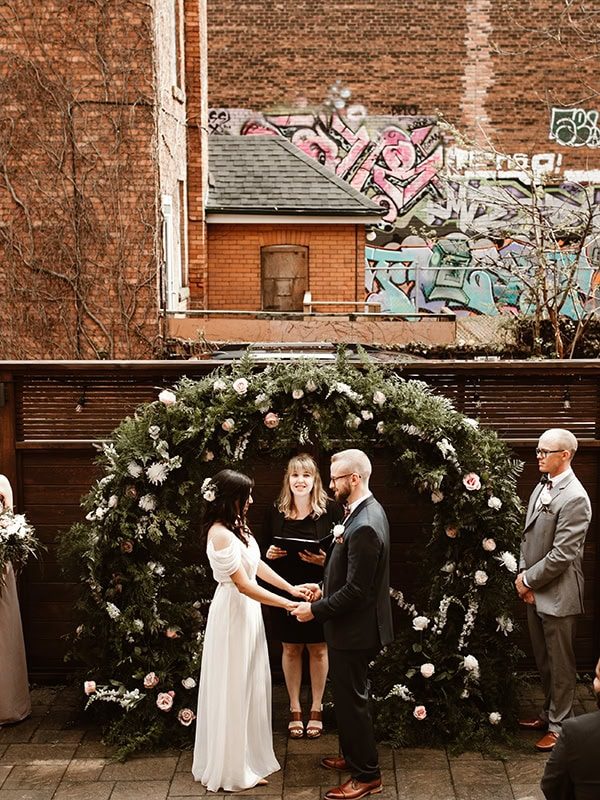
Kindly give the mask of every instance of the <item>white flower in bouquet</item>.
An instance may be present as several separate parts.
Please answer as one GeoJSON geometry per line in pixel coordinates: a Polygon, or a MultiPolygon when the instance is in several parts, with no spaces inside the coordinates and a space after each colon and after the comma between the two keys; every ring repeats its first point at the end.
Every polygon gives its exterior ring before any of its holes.
{"type": "Polygon", "coordinates": [[[234,429],[235,425],[235,421],[231,418],[227,418],[222,422],[221,427],[225,432],[230,432],[234,429]]]}
{"type": "Polygon", "coordinates": [[[393,696],[396,696],[405,701],[411,701],[415,699],[409,689],[405,685],[399,684],[395,684],[392,688],[388,693],[385,699],[387,699],[393,696]]]}
{"type": "Polygon", "coordinates": [[[150,689],[154,688],[159,684],[159,679],[155,672],[149,672],[144,678],[143,683],[145,688],[150,689]]]}
{"type": "Polygon", "coordinates": [[[450,561],[444,564],[440,569],[440,571],[445,573],[447,574],[451,574],[455,571],[456,567],[455,563],[450,561]]]}
{"type": "Polygon", "coordinates": [[[518,568],[518,563],[514,555],[508,551],[504,551],[495,558],[511,573],[516,573],[518,568]]]}
{"type": "Polygon", "coordinates": [[[497,712],[491,712],[488,717],[489,721],[492,725],[498,725],[501,721],[502,717],[501,713],[497,712]]]}
{"type": "Polygon", "coordinates": [[[298,400],[304,397],[304,393],[303,389],[299,388],[296,388],[292,390],[292,398],[298,400]]]}
{"type": "Polygon", "coordinates": [[[156,501],[154,496],[150,494],[146,494],[139,498],[138,504],[143,511],[150,512],[156,509],[156,501]]]}
{"type": "Polygon", "coordinates": [[[156,425],[151,425],[148,430],[150,437],[154,440],[158,439],[160,435],[160,427],[156,425]]]}
{"type": "Polygon", "coordinates": [[[464,669],[475,677],[479,677],[479,663],[476,657],[470,654],[465,656],[463,660],[463,665],[464,669]]]}
{"type": "Polygon", "coordinates": [[[312,393],[316,391],[318,387],[314,380],[308,380],[305,385],[306,390],[310,393],[312,393]]]}
{"type": "Polygon", "coordinates": [[[114,604],[109,601],[106,605],[106,610],[109,616],[112,620],[116,620],[121,616],[121,612],[119,608],[114,604]]]}
{"type": "Polygon", "coordinates": [[[232,386],[234,390],[238,395],[242,396],[246,394],[248,390],[249,385],[248,381],[244,378],[238,378],[233,382],[232,386]]]}
{"type": "Polygon", "coordinates": [[[496,541],[492,538],[484,538],[482,541],[482,545],[483,549],[487,552],[491,552],[495,551],[496,547],[496,541]]]}
{"type": "Polygon", "coordinates": [[[216,499],[217,491],[217,486],[213,483],[211,478],[206,478],[203,482],[201,486],[201,494],[204,499],[208,502],[212,502],[216,499]]]}
{"type": "Polygon", "coordinates": [[[385,403],[387,398],[383,392],[378,390],[373,393],[373,403],[377,405],[381,408],[385,403]]]}
{"type": "Polygon", "coordinates": [[[196,686],[196,682],[194,678],[192,677],[185,677],[181,682],[184,688],[188,690],[194,689],[196,686]]]}
{"type": "Polygon", "coordinates": [[[466,427],[475,429],[479,428],[479,422],[476,420],[472,418],[466,417],[464,417],[462,421],[463,425],[466,427]]]}
{"type": "Polygon", "coordinates": [[[505,615],[496,618],[498,625],[496,631],[501,632],[506,636],[514,631],[514,624],[511,618],[510,618],[505,615]]]}
{"type": "Polygon", "coordinates": [[[435,672],[435,666],[431,663],[427,662],[427,663],[422,664],[420,668],[420,672],[423,677],[428,678],[432,677],[435,672]]]}
{"type": "Polygon", "coordinates": [[[107,513],[107,509],[103,507],[98,507],[95,511],[95,516],[98,520],[102,520],[106,514],[107,513]]]}
{"type": "Polygon", "coordinates": [[[500,510],[502,506],[502,501],[498,497],[491,495],[487,502],[488,507],[494,510],[500,510]]]}
{"type": "Polygon", "coordinates": [[[469,698],[470,694],[469,690],[465,689],[464,688],[460,695],[461,700],[462,699],[466,699],[469,698]]]}
{"type": "Polygon", "coordinates": [[[143,471],[143,468],[136,461],[132,461],[128,464],[127,469],[128,473],[134,478],[140,477],[143,471]]]}
{"type": "Polygon", "coordinates": [[[385,425],[383,421],[379,421],[376,426],[376,429],[379,434],[383,434],[385,430],[385,425]]]}
{"type": "Polygon", "coordinates": [[[373,414],[370,410],[366,409],[362,409],[364,410],[361,410],[361,415],[362,419],[366,421],[374,419],[373,418],[373,414]]]}
{"type": "Polygon", "coordinates": [[[345,423],[348,428],[352,429],[356,429],[360,426],[362,421],[359,416],[353,414],[349,414],[346,419],[345,423]]]}
{"type": "Polygon", "coordinates": [[[140,633],[144,631],[144,624],[142,620],[140,619],[134,619],[132,623],[132,630],[138,633],[140,633]]]}
{"type": "Polygon", "coordinates": [[[440,503],[444,498],[444,494],[439,488],[435,488],[431,493],[431,501],[435,504],[440,503]]]}
{"type": "Polygon", "coordinates": [[[168,407],[174,405],[177,401],[177,397],[172,391],[168,390],[163,390],[159,393],[158,400],[163,404],[168,407]]]}
{"type": "Polygon", "coordinates": [[[212,387],[214,392],[219,392],[224,391],[227,387],[227,385],[222,379],[218,378],[213,383],[212,387]]]}
{"type": "Polygon", "coordinates": [[[97,685],[95,681],[90,680],[84,682],[84,693],[89,696],[93,694],[97,691],[97,685]]]}
{"type": "Polygon", "coordinates": [[[446,438],[442,438],[440,441],[436,442],[437,448],[441,451],[442,455],[445,459],[452,455],[456,454],[456,451],[453,445],[446,438]]]}
{"type": "Polygon", "coordinates": [[[488,577],[487,573],[483,570],[477,570],[475,573],[474,578],[476,585],[480,586],[484,586],[488,581],[488,577]]]}
{"type": "Polygon", "coordinates": [[[422,631],[426,629],[429,625],[430,619],[425,616],[417,616],[413,618],[412,623],[413,629],[417,631],[422,631]]]}
{"type": "Polygon", "coordinates": [[[270,398],[265,393],[261,393],[256,396],[255,405],[260,412],[264,414],[269,410],[270,404],[270,398]]]}
{"type": "Polygon", "coordinates": [[[154,485],[162,485],[167,479],[168,475],[168,471],[164,464],[160,462],[155,462],[146,469],[146,474],[150,482],[154,485]]]}
{"type": "Polygon", "coordinates": [[[113,494],[109,498],[107,503],[109,508],[115,508],[118,504],[118,496],[113,494]]]}

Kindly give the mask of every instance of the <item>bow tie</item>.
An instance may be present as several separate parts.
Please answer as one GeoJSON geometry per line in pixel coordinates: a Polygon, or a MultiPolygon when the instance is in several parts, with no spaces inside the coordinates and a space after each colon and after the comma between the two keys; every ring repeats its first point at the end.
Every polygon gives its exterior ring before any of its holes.
{"type": "Polygon", "coordinates": [[[344,504],[343,508],[344,512],[344,516],[343,519],[346,520],[349,516],[351,512],[350,506],[346,504],[344,504]]]}
{"type": "Polygon", "coordinates": [[[548,489],[552,489],[553,484],[548,475],[549,474],[543,474],[540,479],[540,483],[548,489]]]}

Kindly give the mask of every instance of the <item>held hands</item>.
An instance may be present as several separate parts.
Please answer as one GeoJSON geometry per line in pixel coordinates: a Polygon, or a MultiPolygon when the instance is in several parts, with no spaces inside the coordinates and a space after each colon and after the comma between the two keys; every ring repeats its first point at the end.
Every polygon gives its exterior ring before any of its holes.
{"type": "Polygon", "coordinates": [[[272,544],[266,551],[266,558],[270,560],[275,560],[287,556],[287,551],[272,544]]]}
{"type": "Polygon", "coordinates": [[[318,553],[314,553],[307,550],[302,551],[298,554],[300,559],[304,562],[312,564],[323,567],[325,563],[326,553],[321,548],[318,553]]]}
{"type": "Polygon", "coordinates": [[[311,601],[313,597],[311,589],[307,585],[303,585],[291,586],[289,592],[292,596],[298,598],[302,600],[306,600],[311,601]]]}
{"type": "Polygon", "coordinates": [[[521,598],[526,604],[530,604],[534,605],[535,603],[535,596],[533,591],[532,590],[528,590],[525,595],[524,594],[521,598]]]}
{"type": "Polygon", "coordinates": [[[300,622],[307,622],[315,618],[312,612],[310,602],[302,602],[296,605],[296,608],[290,612],[300,622]]]}

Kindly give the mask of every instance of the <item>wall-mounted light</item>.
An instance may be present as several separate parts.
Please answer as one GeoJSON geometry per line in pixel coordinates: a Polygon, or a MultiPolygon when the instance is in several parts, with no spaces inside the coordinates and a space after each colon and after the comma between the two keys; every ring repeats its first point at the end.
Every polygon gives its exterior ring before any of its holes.
{"type": "Polygon", "coordinates": [[[571,407],[571,401],[570,392],[568,387],[566,387],[563,394],[563,408],[568,411],[571,407]]]}
{"type": "Polygon", "coordinates": [[[82,412],[86,403],[86,390],[84,386],[83,388],[77,403],[74,410],[78,413],[82,412]]]}

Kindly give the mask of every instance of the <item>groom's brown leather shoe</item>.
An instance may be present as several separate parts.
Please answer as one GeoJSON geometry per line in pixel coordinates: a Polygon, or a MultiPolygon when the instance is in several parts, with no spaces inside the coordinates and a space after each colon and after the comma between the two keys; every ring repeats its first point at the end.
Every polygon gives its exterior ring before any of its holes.
{"type": "Polygon", "coordinates": [[[331,757],[324,757],[321,761],[321,766],[331,770],[338,771],[345,771],[348,769],[348,765],[343,757],[329,756],[331,757]]]}
{"type": "Polygon", "coordinates": [[[554,747],[560,735],[552,731],[550,731],[541,739],[537,742],[535,746],[537,750],[544,752],[551,751],[554,747]]]}
{"type": "Polygon", "coordinates": [[[519,726],[524,729],[531,730],[546,730],[548,727],[548,723],[540,718],[533,719],[523,719],[518,721],[519,726]]]}
{"type": "Polygon", "coordinates": [[[347,782],[337,787],[328,790],[325,795],[326,800],[359,800],[367,795],[380,793],[382,790],[382,782],[380,778],[374,780],[369,782],[361,782],[354,778],[350,778],[347,782]]]}

